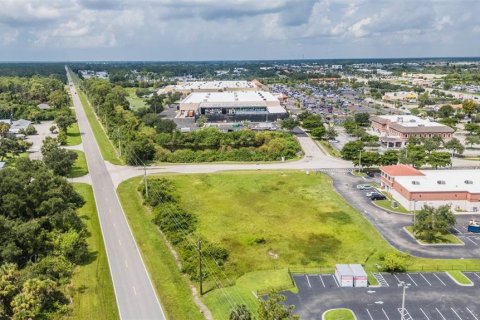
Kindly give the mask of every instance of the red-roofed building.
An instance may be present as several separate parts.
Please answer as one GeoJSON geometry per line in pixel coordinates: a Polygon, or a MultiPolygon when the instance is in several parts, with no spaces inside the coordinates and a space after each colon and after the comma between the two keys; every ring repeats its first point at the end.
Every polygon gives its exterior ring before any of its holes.
{"type": "Polygon", "coordinates": [[[396,164],[398,165],[382,166],[380,167],[381,175],[381,187],[386,189],[388,193],[389,191],[394,188],[395,181],[395,177],[402,176],[423,176],[424,174],[412,166],[404,164],[396,164]]]}

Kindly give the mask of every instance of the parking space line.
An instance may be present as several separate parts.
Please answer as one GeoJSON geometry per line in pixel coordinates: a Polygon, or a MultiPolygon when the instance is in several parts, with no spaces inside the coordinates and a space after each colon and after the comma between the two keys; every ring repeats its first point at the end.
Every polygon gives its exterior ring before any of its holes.
{"type": "Polygon", "coordinates": [[[384,309],[382,307],[382,310],[387,319],[387,320],[391,320],[390,319],[384,309]]]}
{"type": "Polygon", "coordinates": [[[321,275],[319,275],[319,277],[324,288],[325,288],[325,284],[321,275]]]}
{"type": "Polygon", "coordinates": [[[443,320],[447,320],[443,315],[438,309],[439,308],[435,308],[435,309],[440,315],[443,319],[443,320]]]}
{"type": "Polygon", "coordinates": [[[307,282],[309,287],[311,288],[311,284],[309,280],[308,275],[305,275],[307,282]]]}
{"type": "Polygon", "coordinates": [[[463,320],[455,310],[451,307],[450,309],[451,309],[460,320],[463,320]]]}
{"type": "Polygon", "coordinates": [[[366,309],[367,312],[371,320],[374,320],[368,309],[366,309]]]}
{"type": "Polygon", "coordinates": [[[471,237],[464,237],[465,239],[471,242],[475,245],[478,246],[478,244],[474,241],[471,239],[469,238],[471,237]]]}
{"type": "Polygon", "coordinates": [[[475,276],[480,279],[480,275],[479,277],[478,273],[474,273],[475,276]]]}
{"type": "Polygon", "coordinates": [[[440,278],[439,276],[438,278],[438,274],[437,276],[434,272],[433,274],[445,287],[446,285],[440,278]]]}
{"type": "Polygon", "coordinates": [[[409,274],[407,272],[407,275],[414,284],[415,286],[419,286],[417,284],[409,274]]]}
{"type": "Polygon", "coordinates": [[[469,229],[463,226],[461,228],[465,229],[467,232],[468,230],[469,229]]]}
{"type": "Polygon", "coordinates": [[[421,307],[420,310],[426,318],[427,320],[431,320],[430,319],[421,307]]]}
{"type": "Polygon", "coordinates": [[[462,232],[457,229],[458,228],[453,227],[453,228],[457,233],[461,233],[462,232]]]}
{"type": "Polygon", "coordinates": [[[466,308],[469,313],[477,320],[479,320],[475,314],[467,307],[468,308],[466,308]]]}
{"type": "Polygon", "coordinates": [[[336,285],[338,286],[336,287],[340,287],[340,286],[335,276],[336,275],[330,275],[332,276],[334,280],[336,285]]]}
{"type": "Polygon", "coordinates": [[[432,285],[426,278],[422,273],[419,273],[422,278],[430,285],[428,286],[432,286],[432,285]]]}
{"type": "Polygon", "coordinates": [[[393,274],[396,279],[398,282],[399,283],[403,282],[395,275],[397,274],[393,274]]]}

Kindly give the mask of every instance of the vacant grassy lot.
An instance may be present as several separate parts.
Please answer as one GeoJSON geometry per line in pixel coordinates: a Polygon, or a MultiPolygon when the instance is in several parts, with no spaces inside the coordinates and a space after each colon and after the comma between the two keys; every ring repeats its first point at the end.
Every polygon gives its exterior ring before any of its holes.
{"type": "Polygon", "coordinates": [[[74,151],[78,156],[71,170],[68,175],[69,178],[81,177],[89,173],[88,168],[84,152],[77,150],[71,150],[74,151]]]}
{"type": "Polygon", "coordinates": [[[75,183],[74,186],[76,191],[84,197],[86,204],[80,209],[78,213],[86,225],[90,235],[87,240],[90,252],[92,256],[90,261],[86,264],[76,268],[70,287],[67,289],[73,300],[72,307],[72,311],[67,319],[118,319],[119,317],[112,283],[102,236],[99,224],[92,188],[88,184],[75,183]]]}
{"type": "Polygon", "coordinates": [[[81,142],[81,137],[78,125],[78,123],[74,123],[71,127],[68,128],[67,135],[67,145],[70,146],[79,145],[82,141],[81,142]]]}
{"type": "Polygon", "coordinates": [[[144,99],[138,97],[135,92],[138,89],[136,88],[125,88],[125,89],[128,93],[127,99],[130,104],[131,108],[135,110],[136,109],[147,107],[147,105],[144,99]]]}
{"type": "MultiPolygon", "coordinates": [[[[258,290],[274,287],[291,288],[292,284],[287,272],[288,268],[318,272],[318,268],[326,268],[332,271],[336,263],[364,263],[368,272],[377,271],[375,264],[382,264],[383,255],[394,250],[367,221],[333,190],[330,178],[322,174],[310,175],[298,171],[272,172],[233,172],[210,174],[182,175],[163,175],[175,183],[180,204],[198,217],[198,233],[211,242],[220,244],[228,250],[229,258],[224,271],[216,281],[227,287],[213,290],[204,295],[203,300],[217,319],[227,319],[233,303],[246,304],[252,312],[258,310],[257,302],[253,294],[258,290]]],[[[152,214],[142,206],[142,200],[135,190],[142,178],[133,178],[120,185],[118,192],[134,233],[159,293],[166,274],[172,278],[177,270],[161,268],[171,255],[161,247],[164,240],[152,221],[152,214]]],[[[442,260],[412,258],[408,260],[410,270],[443,270],[480,268],[478,260],[442,260]]]]}

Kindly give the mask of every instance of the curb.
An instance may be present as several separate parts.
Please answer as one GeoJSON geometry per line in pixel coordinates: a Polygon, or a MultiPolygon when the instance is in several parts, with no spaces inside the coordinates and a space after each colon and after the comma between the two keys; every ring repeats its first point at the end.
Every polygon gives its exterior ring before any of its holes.
{"type": "MultiPolygon", "coordinates": [[[[462,286],[470,287],[474,286],[474,284],[469,278],[465,276],[470,282],[470,284],[462,284],[457,281],[448,271],[445,272],[457,285],[462,286]]],[[[463,275],[463,272],[462,273],[463,275]]]]}
{"type": "Polygon", "coordinates": [[[357,320],[357,318],[355,314],[351,309],[347,308],[336,308],[332,309],[329,309],[324,312],[323,311],[322,318],[320,319],[324,320],[326,319],[325,317],[328,312],[335,310],[349,310],[351,313],[354,319],[355,320],[357,320]]]}

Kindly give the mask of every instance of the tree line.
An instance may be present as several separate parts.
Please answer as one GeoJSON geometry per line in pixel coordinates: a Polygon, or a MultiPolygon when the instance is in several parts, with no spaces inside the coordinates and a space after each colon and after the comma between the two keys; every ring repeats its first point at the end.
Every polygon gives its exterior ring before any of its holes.
{"type": "Polygon", "coordinates": [[[65,179],[54,173],[42,161],[19,158],[13,168],[7,168],[0,171],[0,312],[1,319],[49,319],[58,318],[68,312],[68,298],[64,293],[73,273],[75,266],[87,262],[91,257],[86,244],[87,229],[75,210],[83,206],[84,200],[65,179]]]}

